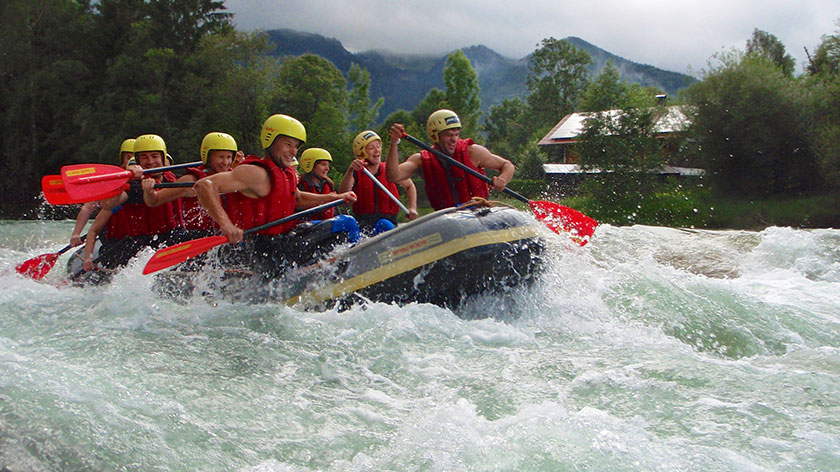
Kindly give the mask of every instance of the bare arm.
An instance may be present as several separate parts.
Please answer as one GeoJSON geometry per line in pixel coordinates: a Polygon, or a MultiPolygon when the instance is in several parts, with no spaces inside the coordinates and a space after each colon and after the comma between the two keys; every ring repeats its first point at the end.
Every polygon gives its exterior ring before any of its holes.
{"type": "Polygon", "coordinates": [[[389,182],[398,182],[412,177],[420,167],[420,154],[416,153],[412,155],[401,164],[399,162],[399,150],[398,145],[401,138],[405,131],[404,126],[396,122],[389,130],[390,143],[387,156],[386,165],[386,177],[389,182]]]}
{"type": "Polygon", "coordinates": [[[344,175],[338,189],[340,193],[351,191],[355,183],[355,172],[360,171],[363,166],[364,168],[365,161],[358,159],[354,159],[351,163],[344,175]]]}
{"type": "Polygon", "coordinates": [[[499,172],[498,176],[493,177],[493,189],[499,191],[503,191],[512,178],[515,172],[515,166],[508,160],[492,153],[487,149],[480,145],[471,145],[469,149],[470,158],[476,167],[486,169],[493,169],[499,172]]]}
{"type": "Polygon", "coordinates": [[[85,271],[93,270],[94,266],[92,255],[98,234],[105,228],[115,208],[125,202],[129,198],[125,191],[114,197],[101,201],[101,208],[93,223],[90,227],[88,231],[85,243],[83,255],[83,267],[85,271]]]}
{"type": "Polygon", "coordinates": [[[406,179],[398,183],[405,189],[405,190],[408,203],[407,207],[409,211],[408,219],[413,220],[418,217],[417,206],[417,192],[416,187],[411,179],[406,179]]]}
{"type": "Polygon", "coordinates": [[[88,202],[83,205],[78,214],[70,241],[71,246],[78,246],[82,244],[80,236],[83,229],[93,213],[98,209],[100,205],[98,201],[88,202]]]}
{"type": "Polygon", "coordinates": [[[259,198],[268,194],[270,190],[270,181],[267,171],[259,166],[251,165],[241,165],[229,172],[218,173],[198,180],[193,188],[197,195],[200,203],[220,227],[222,234],[227,237],[229,243],[237,243],[241,241],[243,236],[243,230],[234,225],[223,208],[220,195],[237,191],[250,198],[259,198]]]}
{"type": "MultiPolygon", "coordinates": [[[[196,196],[195,191],[191,188],[169,188],[157,190],[154,189],[155,179],[145,179],[142,181],[143,189],[143,198],[146,205],[150,207],[156,207],[175,200],[179,198],[196,196]]],[[[191,174],[186,174],[175,181],[177,182],[196,182],[195,176],[191,174]]]]}

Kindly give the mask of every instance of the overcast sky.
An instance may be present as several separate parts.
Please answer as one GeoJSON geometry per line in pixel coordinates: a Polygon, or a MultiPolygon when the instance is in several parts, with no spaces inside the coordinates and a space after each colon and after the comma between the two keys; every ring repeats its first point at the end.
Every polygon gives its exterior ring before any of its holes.
{"type": "Polygon", "coordinates": [[[338,39],[346,49],[355,52],[378,49],[402,53],[427,53],[444,54],[458,48],[482,44],[509,58],[521,58],[534,51],[541,40],[552,36],[559,39],[569,36],[577,36],[601,48],[630,60],[674,71],[698,75],[715,53],[733,48],[743,50],[755,27],[774,34],[796,60],[797,73],[801,71],[806,60],[803,46],[813,53],[823,34],[834,34],[839,29],[835,23],[840,16],[840,0],[712,0],[699,1],[617,0],[585,0],[571,1],[549,0],[421,0],[226,0],[225,4],[235,15],[234,22],[240,30],[288,28],[338,39]]]}

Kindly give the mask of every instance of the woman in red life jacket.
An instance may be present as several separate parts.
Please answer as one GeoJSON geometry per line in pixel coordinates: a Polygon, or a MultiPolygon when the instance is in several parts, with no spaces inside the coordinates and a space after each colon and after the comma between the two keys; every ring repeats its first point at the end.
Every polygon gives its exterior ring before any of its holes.
{"type": "MultiPolygon", "coordinates": [[[[260,133],[260,140],[265,152],[265,157],[249,156],[230,172],[219,173],[199,180],[194,187],[200,202],[219,226],[222,234],[227,237],[230,245],[243,241],[243,231],[293,214],[296,208],[310,208],[339,199],[352,202],[357,199],[352,192],[324,194],[318,194],[302,191],[297,188],[297,174],[293,165],[297,151],[307,138],[305,128],[299,121],[287,115],[275,114],[266,119],[260,133]],[[226,208],[222,205],[221,196],[227,194],[226,208]]],[[[297,242],[308,243],[303,233],[291,233],[295,223],[287,222],[256,233],[250,240],[252,258],[246,261],[267,276],[272,277],[280,273],[289,262],[298,262],[308,254],[297,242]]]]}
{"type": "MultiPolygon", "coordinates": [[[[210,216],[199,204],[195,192],[192,188],[171,188],[155,190],[154,186],[156,182],[152,179],[144,179],[142,182],[144,202],[150,207],[156,207],[181,198],[185,233],[182,237],[186,240],[217,234],[218,227],[210,216]]],[[[201,166],[187,168],[184,175],[176,182],[195,182],[204,177],[218,173],[230,171],[232,162],[238,150],[236,142],[233,137],[228,134],[220,132],[210,132],[203,138],[200,147],[201,166]]]]}
{"type": "MultiPolygon", "coordinates": [[[[406,129],[401,123],[394,123],[388,132],[391,140],[387,158],[387,173],[389,181],[396,182],[413,176],[418,170],[422,171],[426,193],[432,207],[438,210],[467,202],[474,196],[486,198],[489,193],[488,184],[457,167],[452,166],[425,150],[411,155],[403,163],[399,163],[399,142],[406,129]]],[[[427,121],[427,134],[434,148],[475,170],[484,174],[486,169],[498,170],[498,175],[492,178],[494,190],[502,191],[514,175],[515,167],[509,160],[494,154],[484,147],[475,143],[470,139],[460,139],[461,123],[457,115],[450,110],[442,109],[431,114],[427,121]]]]}
{"type": "MultiPolygon", "coordinates": [[[[393,200],[382,191],[361,169],[366,168],[374,177],[386,187],[393,196],[399,199],[399,191],[396,184],[387,180],[386,173],[387,164],[381,161],[382,149],[382,141],[379,135],[370,129],[358,134],[353,141],[352,147],[355,159],[351,162],[339,186],[339,191],[354,191],[358,199],[353,206],[353,212],[363,233],[370,234],[378,222],[383,219],[389,222],[388,227],[395,227],[400,209],[393,200]]],[[[408,203],[407,207],[409,211],[408,220],[417,219],[417,193],[414,183],[408,178],[396,182],[404,188],[408,203]]]]}
{"type": "MultiPolygon", "coordinates": [[[[331,155],[327,150],[320,148],[309,148],[302,153],[299,162],[299,171],[303,172],[298,183],[298,189],[302,191],[318,194],[329,194],[334,193],[335,184],[328,175],[332,159],[331,155]]],[[[335,216],[335,208],[333,207],[314,215],[305,218],[304,221],[319,220],[325,220],[335,216]]],[[[297,212],[303,208],[296,208],[297,212]]]]}
{"type": "MultiPolygon", "coordinates": [[[[100,210],[100,201],[91,201],[83,204],[78,214],[74,228],[70,241],[70,246],[78,246],[82,244],[81,233],[84,227],[91,217],[100,210]]],[[[133,157],[133,152],[135,139],[129,138],[122,142],[118,156],[119,166],[128,169],[128,163],[133,157]]]]}
{"type": "Polygon", "coordinates": [[[101,209],[88,232],[84,253],[84,270],[89,271],[95,267],[92,255],[97,235],[104,229],[105,231],[97,263],[104,268],[115,268],[126,264],[140,250],[146,247],[156,247],[169,244],[181,229],[182,224],[180,202],[171,202],[155,208],[148,207],[143,201],[143,194],[140,179],[171,182],[176,181],[176,176],[168,171],[160,173],[144,175],[141,171],[162,167],[166,154],[166,146],[164,140],[158,135],[148,134],[137,137],[134,144],[134,158],[139,164],[139,169],[135,166],[130,168],[135,174],[128,190],[101,202],[101,209]]]}

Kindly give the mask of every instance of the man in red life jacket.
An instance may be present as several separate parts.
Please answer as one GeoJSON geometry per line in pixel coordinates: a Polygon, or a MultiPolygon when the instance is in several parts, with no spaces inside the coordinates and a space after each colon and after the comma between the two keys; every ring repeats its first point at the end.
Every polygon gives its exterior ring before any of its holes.
{"type": "MultiPolygon", "coordinates": [[[[372,130],[367,130],[358,134],[353,141],[352,146],[355,159],[350,164],[339,186],[339,191],[354,191],[359,199],[353,206],[353,212],[363,233],[372,233],[374,228],[380,220],[384,219],[391,223],[387,226],[391,228],[396,227],[400,207],[374,183],[361,169],[365,168],[398,199],[399,193],[396,183],[390,182],[386,177],[386,164],[381,161],[382,143],[380,136],[372,130]]],[[[417,192],[413,182],[408,178],[397,181],[405,190],[409,212],[408,219],[412,220],[417,218],[417,192]]]]}
{"type": "MultiPolygon", "coordinates": [[[[216,234],[219,228],[211,217],[200,205],[194,190],[190,188],[172,188],[155,190],[154,186],[156,182],[152,179],[144,179],[142,182],[144,202],[150,207],[157,207],[175,200],[181,199],[185,233],[183,239],[188,240],[216,234]]],[[[184,175],[178,178],[177,182],[195,182],[202,178],[222,172],[230,171],[232,162],[238,151],[235,139],[227,133],[217,132],[210,132],[203,138],[200,147],[201,166],[187,168],[184,175]]]]}
{"type": "MultiPolygon", "coordinates": [[[[230,172],[219,173],[199,180],[194,187],[200,202],[219,226],[222,234],[227,237],[229,245],[243,241],[243,230],[261,225],[293,214],[296,208],[309,208],[339,199],[354,203],[356,196],[351,192],[324,195],[301,191],[297,187],[297,173],[293,166],[297,151],[306,139],[305,127],[299,121],[287,115],[274,114],[265,121],[260,134],[260,141],[265,151],[265,157],[249,156],[230,172]],[[222,205],[221,198],[226,193],[227,209],[222,205]]],[[[301,250],[301,246],[307,246],[306,235],[291,232],[296,222],[292,221],[258,232],[252,240],[255,262],[266,275],[274,276],[289,262],[300,262],[310,255],[301,250]]]]}
{"type": "MultiPolygon", "coordinates": [[[[403,163],[399,163],[399,142],[406,129],[401,123],[394,123],[388,132],[391,139],[387,159],[387,175],[389,181],[395,182],[410,178],[414,174],[421,169],[426,193],[432,207],[436,210],[454,206],[468,201],[474,196],[486,198],[489,193],[488,186],[485,182],[442,160],[425,150],[411,155],[403,163]]],[[[427,121],[427,133],[435,148],[467,166],[483,174],[485,169],[493,169],[500,173],[492,178],[494,190],[502,191],[514,175],[515,167],[509,160],[494,154],[484,147],[474,143],[470,138],[460,139],[461,123],[457,115],[449,110],[442,109],[431,114],[427,121]]]]}
{"type": "Polygon", "coordinates": [[[143,201],[143,194],[140,179],[156,181],[175,182],[176,176],[168,171],[154,174],[144,175],[141,171],[162,167],[166,154],[166,144],[160,136],[152,134],[138,136],[134,143],[134,157],[141,167],[131,167],[135,174],[128,190],[101,202],[101,209],[87,233],[84,252],[84,270],[89,271],[94,269],[93,252],[97,236],[104,228],[105,232],[99,254],[98,265],[105,268],[115,268],[126,264],[140,250],[146,247],[156,248],[178,240],[182,224],[180,201],[171,202],[155,208],[148,207],[143,201]]]}

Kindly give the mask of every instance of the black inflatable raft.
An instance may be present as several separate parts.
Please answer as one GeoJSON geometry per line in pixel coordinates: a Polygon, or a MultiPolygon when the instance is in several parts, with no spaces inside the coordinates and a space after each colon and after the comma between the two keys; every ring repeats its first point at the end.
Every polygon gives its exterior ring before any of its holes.
{"type": "Polygon", "coordinates": [[[433,213],[367,240],[316,265],[292,271],[274,286],[272,297],[282,299],[286,304],[318,308],[331,306],[334,301],[348,302],[361,297],[374,301],[404,303],[418,302],[456,308],[471,296],[497,292],[528,284],[536,279],[540,271],[544,244],[538,235],[543,230],[532,216],[506,206],[474,206],[446,209],[433,213]]]}
{"type": "MultiPolygon", "coordinates": [[[[247,270],[213,262],[196,271],[179,266],[155,275],[154,290],[162,296],[187,303],[196,291],[209,298],[221,298],[236,302],[254,302],[277,301],[310,309],[327,309],[339,303],[343,306],[365,300],[403,304],[416,302],[456,308],[475,295],[496,293],[527,285],[536,280],[540,273],[544,243],[539,235],[545,230],[531,215],[510,207],[484,202],[438,211],[363,241],[355,246],[342,245],[315,263],[300,267],[295,265],[278,278],[268,280],[247,270]]],[[[68,272],[78,271],[82,261],[73,260],[68,265],[68,272]]]]}

